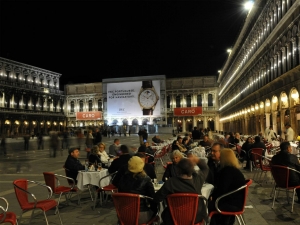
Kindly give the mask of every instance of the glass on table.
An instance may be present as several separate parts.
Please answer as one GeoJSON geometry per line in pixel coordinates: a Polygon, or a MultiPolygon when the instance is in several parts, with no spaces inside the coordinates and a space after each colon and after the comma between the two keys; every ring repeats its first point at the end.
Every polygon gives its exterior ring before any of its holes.
{"type": "Polygon", "coordinates": [[[101,171],[102,167],[102,163],[98,163],[98,171],[101,171]]]}

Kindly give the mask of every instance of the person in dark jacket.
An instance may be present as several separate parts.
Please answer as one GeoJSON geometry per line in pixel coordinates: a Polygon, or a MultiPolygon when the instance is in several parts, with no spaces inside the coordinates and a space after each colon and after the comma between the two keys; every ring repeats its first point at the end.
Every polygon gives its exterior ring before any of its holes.
{"type": "Polygon", "coordinates": [[[118,158],[114,159],[109,168],[108,169],[109,173],[113,173],[119,170],[123,165],[127,165],[128,162],[131,157],[130,153],[129,155],[129,150],[127,146],[125,145],[121,145],[120,148],[121,154],[118,158]]]}
{"type": "Polygon", "coordinates": [[[193,141],[199,141],[200,139],[200,131],[196,128],[198,127],[194,127],[194,131],[193,129],[192,134],[193,141]]]}
{"type": "Polygon", "coordinates": [[[77,175],[79,170],[84,170],[85,168],[85,166],[81,164],[79,160],[78,160],[80,152],[79,151],[78,147],[73,147],[69,148],[69,155],[64,165],[64,167],[66,170],[66,175],[69,177],[73,178],[77,184],[77,175]]]}
{"type": "MultiPolygon", "coordinates": [[[[245,185],[245,179],[242,173],[239,168],[240,166],[239,162],[233,150],[228,148],[221,150],[220,161],[221,168],[218,175],[218,179],[216,181],[216,185],[213,192],[211,200],[208,205],[209,212],[216,210],[215,206],[215,202],[218,197],[227,193],[235,190],[245,185]]],[[[240,191],[233,194],[227,196],[221,199],[218,204],[220,210],[229,211],[241,211],[244,203],[244,192],[240,191]]],[[[229,225],[234,225],[235,216],[213,215],[210,225],[218,224],[229,225]]]]}
{"type": "Polygon", "coordinates": [[[155,135],[152,139],[153,142],[159,144],[159,143],[163,143],[164,141],[160,139],[158,135],[155,135]]]}
{"type": "Polygon", "coordinates": [[[134,155],[140,157],[144,162],[145,164],[144,169],[144,170],[148,176],[152,179],[156,179],[157,178],[156,175],[154,167],[150,164],[149,163],[145,163],[146,158],[146,155],[140,152],[138,152],[134,155]]]}
{"type": "MultiPolygon", "coordinates": [[[[204,160],[200,159],[197,157],[193,157],[185,160],[185,158],[180,160],[177,165],[178,169],[178,176],[172,177],[164,183],[162,187],[155,193],[154,197],[154,201],[158,203],[166,199],[169,194],[178,193],[195,193],[201,195],[201,190],[205,180],[208,173],[208,168],[204,160]],[[196,163],[200,169],[196,174],[193,163],[196,163]]],[[[195,223],[198,223],[207,217],[206,207],[203,200],[199,198],[198,207],[198,211],[197,211],[195,223]]],[[[171,217],[170,212],[168,207],[166,207],[163,212],[161,217],[165,225],[172,225],[174,224],[171,217]]]]}
{"type": "MultiPolygon", "coordinates": [[[[137,156],[133,156],[128,162],[128,170],[120,180],[118,187],[118,192],[132,193],[142,195],[148,196],[153,198],[155,193],[153,185],[150,178],[143,169],[145,164],[141,158],[137,156]]],[[[139,217],[138,224],[147,223],[155,214],[157,210],[157,205],[152,201],[147,199],[140,199],[140,212],[139,217]]]]}
{"type": "Polygon", "coordinates": [[[254,141],[255,142],[251,145],[251,149],[254,148],[262,148],[263,150],[263,157],[265,154],[266,147],[265,145],[262,141],[261,143],[261,138],[259,136],[255,136],[254,141]]]}
{"type": "Polygon", "coordinates": [[[91,150],[88,160],[89,160],[89,164],[91,165],[97,163],[97,164],[101,163],[101,162],[100,158],[98,154],[99,150],[99,147],[96,145],[94,145],[91,149],[91,150]]]}
{"type": "MultiPolygon", "coordinates": [[[[289,167],[298,171],[300,171],[300,166],[299,161],[296,155],[292,154],[291,155],[292,149],[292,148],[289,142],[282,142],[280,145],[280,147],[281,151],[276,155],[273,156],[271,161],[273,165],[280,165],[289,167]]],[[[300,185],[300,178],[299,173],[298,173],[294,171],[290,170],[289,179],[289,185],[292,186],[296,186],[300,185]]],[[[296,191],[298,198],[298,203],[300,203],[300,189],[296,189],[296,191]]]]}
{"type": "Polygon", "coordinates": [[[94,141],[94,145],[96,145],[101,142],[102,142],[102,136],[100,130],[99,132],[99,128],[97,128],[96,127],[95,132],[93,136],[94,136],[93,143],[94,141]]]}
{"type": "Polygon", "coordinates": [[[218,179],[218,173],[220,169],[220,157],[221,151],[223,148],[223,146],[219,143],[214,143],[211,148],[211,155],[208,159],[208,160],[207,164],[209,168],[209,173],[205,182],[213,184],[215,186],[218,179]]]}
{"type": "Polygon", "coordinates": [[[173,151],[170,157],[172,161],[172,164],[168,164],[164,173],[162,179],[164,182],[170,178],[171,177],[176,177],[178,174],[177,168],[176,166],[181,159],[183,158],[183,154],[178,150],[174,150],[176,151],[173,151]]]}
{"type": "Polygon", "coordinates": [[[154,153],[152,149],[151,150],[150,146],[148,142],[144,142],[146,143],[142,145],[138,148],[138,152],[148,153],[147,154],[148,158],[149,156],[148,160],[148,164],[149,163],[154,161],[154,156],[153,158],[154,153]]]}
{"type": "Polygon", "coordinates": [[[248,137],[244,144],[242,146],[242,150],[243,150],[247,153],[243,156],[245,157],[242,159],[247,161],[246,166],[244,169],[250,169],[250,162],[251,164],[250,159],[251,159],[250,154],[250,150],[253,143],[253,139],[250,137],[248,137]]]}

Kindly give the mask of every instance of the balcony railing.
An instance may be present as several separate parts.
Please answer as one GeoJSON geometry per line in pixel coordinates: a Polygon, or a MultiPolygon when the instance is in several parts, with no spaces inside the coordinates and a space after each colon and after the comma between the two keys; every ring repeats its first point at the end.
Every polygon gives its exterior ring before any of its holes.
{"type": "Polygon", "coordinates": [[[16,87],[29,90],[35,90],[41,92],[45,92],[40,88],[47,88],[49,91],[49,93],[56,94],[58,94],[63,95],[64,93],[63,91],[56,89],[45,87],[43,87],[31,84],[20,83],[15,81],[3,80],[0,79],[0,84],[8,86],[16,87]]]}
{"type": "Polygon", "coordinates": [[[3,112],[7,112],[17,114],[22,114],[29,115],[27,114],[41,115],[39,114],[46,115],[50,115],[54,116],[52,115],[59,116],[64,116],[64,113],[62,112],[46,111],[33,110],[25,109],[20,109],[10,108],[0,107],[0,111],[3,112]]]}

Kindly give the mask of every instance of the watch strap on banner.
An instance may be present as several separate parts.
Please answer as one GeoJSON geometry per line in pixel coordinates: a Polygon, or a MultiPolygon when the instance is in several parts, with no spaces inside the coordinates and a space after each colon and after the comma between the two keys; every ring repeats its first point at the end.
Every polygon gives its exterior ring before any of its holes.
{"type": "Polygon", "coordinates": [[[143,109],[143,115],[153,115],[153,110],[151,109],[143,109]]]}
{"type": "Polygon", "coordinates": [[[152,88],[153,86],[152,81],[150,80],[146,81],[142,81],[142,88],[152,88]]]}

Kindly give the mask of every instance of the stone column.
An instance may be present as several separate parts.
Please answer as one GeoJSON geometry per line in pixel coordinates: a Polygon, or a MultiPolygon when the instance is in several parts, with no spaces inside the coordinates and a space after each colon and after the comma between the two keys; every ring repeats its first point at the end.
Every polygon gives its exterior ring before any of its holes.
{"type": "Polygon", "coordinates": [[[195,126],[196,128],[197,124],[196,116],[193,116],[193,130],[195,126]]]}
{"type": "Polygon", "coordinates": [[[265,113],[266,119],[266,127],[269,127],[270,125],[270,113],[265,113]]]}
{"type": "Polygon", "coordinates": [[[285,132],[285,127],[284,124],[285,126],[284,122],[285,114],[286,109],[281,109],[280,116],[281,131],[281,136],[285,141],[285,137],[284,130],[285,132]]]}
{"type": "Polygon", "coordinates": [[[203,129],[208,127],[207,124],[207,116],[204,116],[203,125],[203,129]]]}
{"type": "Polygon", "coordinates": [[[277,135],[278,133],[277,118],[278,111],[273,111],[272,114],[272,121],[273,125],[272,123],[273,130],[277,135]]]}
{"type": "Polygon", "coordinates": [[[182,132],[186,132],[186,121],[184,116],[182,119],[182,132]]]}
{"type": "Polygon", "coordinates": [[[296,118],[295,107],[292,107],[290,110],[290,122],[291,126],[294,131],[294,141],[298,135],[297,130],[297,122],[296,118]]]}

